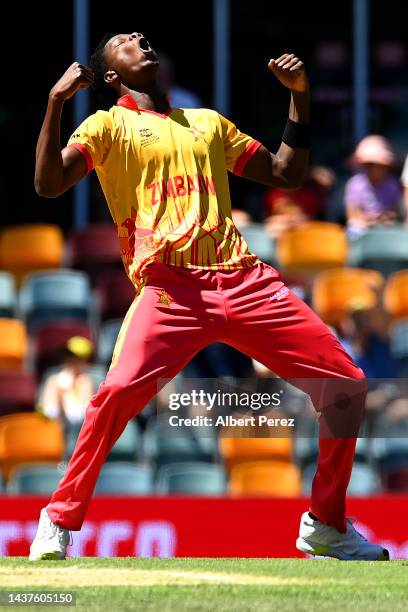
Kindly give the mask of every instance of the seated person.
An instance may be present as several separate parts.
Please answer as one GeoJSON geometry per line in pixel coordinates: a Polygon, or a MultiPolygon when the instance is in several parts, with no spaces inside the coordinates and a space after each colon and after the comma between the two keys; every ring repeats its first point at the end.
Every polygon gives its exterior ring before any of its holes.
{"type": "Polygon", "coordinates": [[[387,140],[381,136],[372,135],[366,137],[358,144],[354,153],[350,159],[351,164],[359,170],[348,182],[345,187],[344,202],[347,218],[347,228],[350,236],[357,236],[365,232],[372,226],[395,223],[399,220],[401,195],[402,191],[400,181],[393,174],[396,158],[387,140]]]}
{"type": "Polygon", "coordinates": [[[57,373],[50,375],[46,380],[38,402],[42,411],[48,418],[61,420],[65,429],[81,425],[85,415],[85,411],[93,394],[93,386],[92,379],[86,371],[87,366],[93,353],[93,346],[90,340],[80,336],[76,336],[69,339],[63,351],[61,368],[57,373]]]}

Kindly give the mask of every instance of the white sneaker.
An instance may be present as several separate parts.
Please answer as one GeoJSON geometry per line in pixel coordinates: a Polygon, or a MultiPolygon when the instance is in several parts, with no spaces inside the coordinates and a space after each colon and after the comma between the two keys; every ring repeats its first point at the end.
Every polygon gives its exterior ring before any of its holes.
{"type": "Polygon", "coordinates": [[[341,533],[336,529],[310,517],[309,512],[304,512],[301,518],[299,534],[296,543],[296,548],[301,551],[311,555],[326,556],[335,558],[341,560],[356,560],[389,561],[389,552],[381,546],[370,542],[354,528],[350,519],[347,520],[347,529],[346,533],[341,533]]]}
{"type": "Polygon", "coordinates": [[[66,555],[66,549],[68,545],[72,544],[71,537],[71,532],[58,526],[51,521],[45,508],[41,510],[39,523],[36,535],[31,545],[30,550],[29,560],[64,560],[66,555]]]}

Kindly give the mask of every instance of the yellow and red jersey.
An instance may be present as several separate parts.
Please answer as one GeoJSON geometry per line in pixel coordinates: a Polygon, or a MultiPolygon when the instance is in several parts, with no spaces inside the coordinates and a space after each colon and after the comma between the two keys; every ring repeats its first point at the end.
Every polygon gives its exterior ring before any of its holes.
{"type": "Polygon", "coordinates": [[[240,175],[248,161],[261,144],[237,129],[235,125],[215,111],[206,109],[170,109],[164,114],[140,109],[130,95],[125,95],[108,111],[99,111],[87,118],[75,131],[67,145],[74,146],[85,155],[89,171],[95,168],[118,232],[122,258],[129,277],[137,287],[142,283],[145,270],[152,261],[193,269],[233,269],[250,267],[259,261],[255,255],[250,253],[246,243],[232,221],[227,170],[240,175]]]}

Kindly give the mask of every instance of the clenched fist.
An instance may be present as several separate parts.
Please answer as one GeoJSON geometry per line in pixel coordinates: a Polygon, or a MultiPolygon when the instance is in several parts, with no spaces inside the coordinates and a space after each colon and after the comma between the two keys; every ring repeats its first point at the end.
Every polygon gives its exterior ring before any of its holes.
{"type": "Polygon", "coordinates": [[[295,92],[303,93],[309,90],[309,84],[307,76],[305,72],[303,62],[293,54],[285,54],[276,59],[271,59],[268,64],[268,67],[283,85],[295,92]]]}
{"type": "Polygon", "coordinates": [[[50,96],[62,100],[66,100],[72,97],[79,89],[88,87],[92,85],[94,81],[94,76],[92,71],[88,68],[77,62],[74,62],[66,71],[50,91],[50,96]]]}

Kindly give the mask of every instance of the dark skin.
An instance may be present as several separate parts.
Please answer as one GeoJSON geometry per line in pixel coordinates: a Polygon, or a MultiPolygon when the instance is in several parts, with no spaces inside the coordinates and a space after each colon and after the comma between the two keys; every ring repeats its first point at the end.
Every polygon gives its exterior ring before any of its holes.
{"type": "MultiPolygon", "coordinates": [[[[94,79],[92,71],[87,67],[75,62],[68,69],[50,91],[46,113],[36,147],[35,188],[38,195],[50,198],[58,197],[81,180],[87,174],[87,166],[84,156],[77,150],[71,147],[61,148],[60,135],[61,115],[65,101],[72,97],[79,89],[91,86],[94,79]]],[[[142,34],[135,32],[131,34],[120,34],[110,39],[105,45],[104,56],[108,68],[104,77],[107,84],[114,88],[119,97],[127,94],[131,96],[140,108],[161,113],[167,109],[166,97],[157,84],[157,74],[159,63],[155,52],[142,34]]],[[[287,189],[299,188],[303,182],[308,163],[309,153],[306,149],[291,148],[282,142],[276,154],[272,154],[262,145],[246,165],[243,176],[255,182],[287,189]]],[[[288,117],[294,121],[301,123],[309,123],[309,85],[303,64],[294,54],[285,54],[280,57],[269,61],[268,67],[281,83],[291,91],[291,97],[288,117]]]]}

